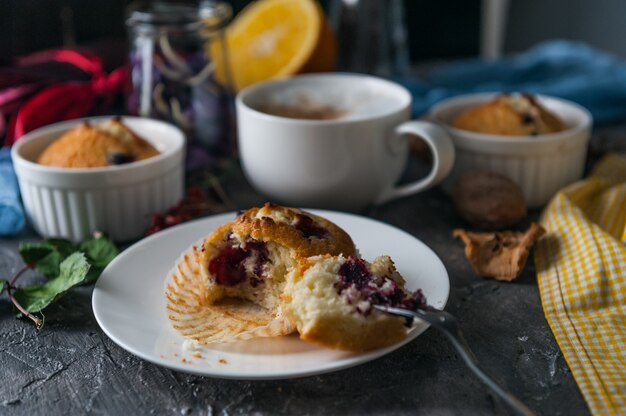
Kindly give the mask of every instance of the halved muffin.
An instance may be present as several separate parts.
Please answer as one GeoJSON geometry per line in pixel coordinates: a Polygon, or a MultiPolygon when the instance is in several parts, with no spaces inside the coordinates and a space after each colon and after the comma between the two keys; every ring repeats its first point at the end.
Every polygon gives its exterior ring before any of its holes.
{"type": "Polygon", "coordinates": [[[300,259],[322,254],[354,256],[357,251],[349,235],[335,224],[321,217],[296,209],[267,204],[260,208],[253,208],[215,230],[200,246],[194,246],[179,261],[166,291],[170,318],[175,328],[185,335],[204,343],[223,342],[254,337],[284,335],[292,332],[296,329],[289,320],[284,317],[281,295],[284,291],[286,274],[294,268],[300,259]]]}
{"type": "Polygon", "coordinates": [[[389,256],[379,256],[371,263],[355,256],[343,256],[321,255],[301,260],[288,276],[283,299],[285,303],[285,314],[296,327],[301,339],[321,346],[357,352],[365,351],[390,346],[405,338],[407,334],[403,319],[391,316],[374,309],[372,305],[385,305],[413,309],[426,307],[426,300],[421,291],[411,292],[405,288],[405,282],[389,256]]]}

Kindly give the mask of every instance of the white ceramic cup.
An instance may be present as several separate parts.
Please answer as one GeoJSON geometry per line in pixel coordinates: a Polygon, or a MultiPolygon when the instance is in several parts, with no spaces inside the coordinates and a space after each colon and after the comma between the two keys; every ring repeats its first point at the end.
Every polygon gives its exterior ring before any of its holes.
{"type": "Polygon", "coordinates": [[[371,204],[378,204],[425,190],[440,183],[450,171],[454,162],[454,147],[445,130],[432,123],[410,120],[411,95],[404,87],[386,80],[366,75],[341,73],[303,75],[259,83],[242,90],[236,98],[239,153],[245,175],[257,190],[276,202],[292,205],[347,210],[359,210],[371,204]],[[409,152],[406,134],[414,134],[423,138],[432,151],[432,169],[426,177],[406,184],[396,185],[405,168],[409,152]],[[274,115],[262,111],[267,104],[298,105],[303,103],[332,107],[343,114],[338,117],[324,120],[291,118],[274,115]]]}
{"type": "Polygon", "coordinates": [[[444,100],[431,108],[430,113],[431,119],[447,130],[454,143],[456,153],[454,168],[442,185],[444,190],[451,192],[457,179],[463,172],[476,169],[492,171],[508,177],[518,184],[524,195],[527,205],[532,208],[540,207],[547,203],[554,194],[564,187],[581,178],[583,174],[588,146],[593,122],[591,114],[583,107],[570,101],[550,96],[539,95],[535,96],[544,107],[562,119],[567,128],[562,132],[532,136],[505,136],[473,132],[452,127],[455,118],[464,111],[493,100],[497,93],[475,93],[456,97],[444,100]]]}

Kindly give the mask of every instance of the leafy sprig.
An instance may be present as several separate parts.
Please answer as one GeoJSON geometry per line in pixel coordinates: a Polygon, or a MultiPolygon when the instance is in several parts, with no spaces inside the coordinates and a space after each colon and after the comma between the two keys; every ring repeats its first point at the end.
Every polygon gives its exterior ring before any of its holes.
{"type": "Polygon", "coordinates": [[[0,280],[0,294],[6,292],[9,299],[18,311],[18,316],[25,316],[29,318],[36,324],[37,328],[42,328],[44,324],[44,317],[42,311],[65,294],[72,288],[81,284],[95,282],[106,266],[119,252],[114,243],[104,235],[98,233],[78,246],[65,239],[48,239],[35,243],[20,243],[19,251],[25,263],[24,267],[19,270],[8,280],[0,280]],[[44,283],[37,283],[21,287],[15,286],[18,279],[29,269],[39,272],[48,280],[44,283]]]}

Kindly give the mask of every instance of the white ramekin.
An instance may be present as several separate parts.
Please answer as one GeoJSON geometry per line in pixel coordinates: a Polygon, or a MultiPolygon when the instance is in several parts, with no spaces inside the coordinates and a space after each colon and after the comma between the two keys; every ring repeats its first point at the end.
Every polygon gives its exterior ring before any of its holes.
{"type": "Polygon", "coordinates": [[[100,123],[111,117],[98,117],[58,123],[40,128],[25,135],[13,147],[11,153],[27,217],[36,231],[44,237],[62,237],[77,242],[85,239],[95,231],[105,232],[116,242],[130,241],[141,237],[149,226],[153,214],[162,212],[178,203],[184,194],[184,159],[185,137],[182,131],[173,125],[157,120],[134,117],[122,117],[122,121],[140,136],[150,142],[159,150],[160,154],[151,158],[123,165],[99,168],[63,168],[44,166],[35,162],[45,147],[75,125],[84,121],[100,123]]]}
{"type": "Polygon", "coordinates": [[[491,100],[497,94],[491,93],[480,93],[460,96],[442,101],[430,110],[431,119],[445,128],[450,135],[455,145],[456,157],[452,172],[443,184],[444,190],[450,192],[459,175],[468,170],[485,169],[507,176],[519,185],[529,207],[534,208],[544,205],[561,188],[581,178],[584,170],[586,155],[592,127],[592,116],[586,109],[570,101],[552,97],[537,95],[539,102],[562,119],[568,127],[564,132],[531,136],[504,136],[472,132],[452,127],[453,120],[463,111],[491,100]]]}

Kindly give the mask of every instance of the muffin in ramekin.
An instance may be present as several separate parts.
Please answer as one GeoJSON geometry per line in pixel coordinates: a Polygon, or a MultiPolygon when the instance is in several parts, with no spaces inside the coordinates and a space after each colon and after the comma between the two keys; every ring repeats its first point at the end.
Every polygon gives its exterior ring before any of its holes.
{"type": "MultiPolygon", "coordinates": [[[[544,205],[561,188],[581,178],[583,173],[592,125],[592,116],[586,109],[579,105],[563,99],[541,95],[533,95],[533,100],[563,123],[565,128],[559,131],[545,133],[532,128],[527,135],[484,133],[456,127],[463,124],[457,121],[462,114],[468,114],[468,110],[475,109],[493,101],[502,94],[494,93],[479,93],[460,96],[442,101],[431,109],[430,114],[432,120],[445,128],[453,140],[456,157],[452,172],[443,183],[444,190],[451,192],[456,181],[463,172],[471,170],[488,170],[508,177],[516,183],[522,191],[527,205],[532,208],[544,205]]],[[[519,118],[525,123],[525,117],[533,116],[522,111],[526,107],[520,106],[519,118]]],[[[536,123],[527,123],[536,127],[536,123]]]]}
{"type": "Polygon", "coordinates": [[[149,158],[110,166],[86,168],[71,168],[48,166],[36,162],[39,156],[49,145],[71,129],[83,123],[97,124],[109,121],[112,117],[99,117],[67,121],[39,128],[25,135],[13,147],[11,153],[27,217],[36,231],[44,237],[62,237],[77,242],[86,238],[96,231],[106,232],[114,241],[123,242],[140,238],[149,226],[152,214],[164,211],[182,199],[184,192],[184,167],[185,135],[180,129],[168,123],[146,118],[124,116],[120,119],[126,126],[157,149],[159,153],[149,158]]]}

